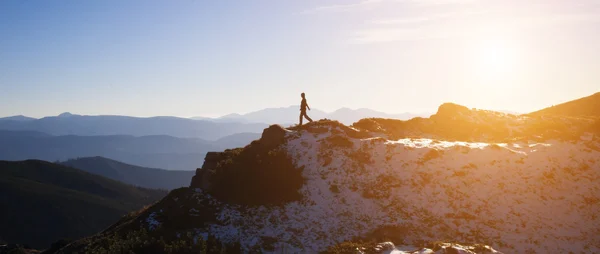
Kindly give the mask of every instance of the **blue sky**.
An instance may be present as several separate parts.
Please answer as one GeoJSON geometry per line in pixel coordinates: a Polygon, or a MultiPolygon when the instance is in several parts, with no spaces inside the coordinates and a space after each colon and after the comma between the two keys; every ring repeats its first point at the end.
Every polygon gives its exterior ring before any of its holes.
{"type": "Polygon", "coordinates": [[[514,0],[420,0],[274,1],[74,1],[28,1],[0,0],[0,116],[20,114],[37,117],[69,112],[88,115],[111,114],[141,116],[169,115],[178,116],[217,116],[235,112],[243,113],[270,107],[283,107],[299,103],[299,92],[306,92],[311,107],[332,111],[340,107],[367,108],[393,113],[434,111],[442,102],[455,102],[469,107],[527,112],[600,91],[600,2],[592,0],[569,1],[555,0],[518,1],[514,0]]]}

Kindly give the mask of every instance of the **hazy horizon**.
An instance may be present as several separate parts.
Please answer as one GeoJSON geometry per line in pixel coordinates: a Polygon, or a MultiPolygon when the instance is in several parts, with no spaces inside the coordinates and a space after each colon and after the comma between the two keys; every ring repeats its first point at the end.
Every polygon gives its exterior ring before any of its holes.
{"type": "Polygon", "coordinates": [[[599,92],[600,85],[600,3],[592,0],[572,1],[549,0],[515,1],[440,0],[268,1],[249,2],[245,1],[210,2],[198,1],[161,2],[157,1],[27,1],[7,0],[0,3],[0,116],[24,115],[37,118],[68,112],[86,115],[171,116],[185,117],[202,116],[213,117],[300,104],[300,92],[306,92],[309,106],[329,112],[345,107],[353,109],[366,108],[391,114],[435,112],[440,104],[450,102],[473,108],[513,111],[526,113],[599,92]]]}
{"type": "MultiPolygon", "coordinates": [[[[74,115],[89,116],[119,116],[138,117],[142,118],[153,117],[168,117],[191,118],[220,118],[235,114],[244,115],[270,109],[287,109],[287,108],[299,106],[300,105],[290,105],[286,107],[278,107],[266,108],[254,111],[246,112],[235,112],[229,113],[222,115],[201,115],[187,116],[165,115],[158,115],[138,116],[134,115],[112,114],[86,114],[74,112],[67,111],[52,115],[48,115],[37,117],[26,115],[21,114],[0,116],[0,118],[12,117],[21,116],[34,118],[39,119],[46,117],[55,117],[66,113],[74,115]]],[[[390,112],[376,111],[378,112],[391,115],[412,114],[416,115],[427,114],[434,114],[438,111],[436,110],[429,112],[390,112]]],[[[342,109],[359,110],[374,110],[369,108],[353,108],[343,107],[332,111],[326,111],[316,108],[311,109],[314,110],[320,110],[325,113],[330,114],[342,109]]],[[[519,112],[507,110],[497,109],[483,109],[486,110],[491,110],[500,112],[521,114],[526,112],[519,112]]],[[[289,118],[291,119],[295,119],[295,114],[289,118]]]]}

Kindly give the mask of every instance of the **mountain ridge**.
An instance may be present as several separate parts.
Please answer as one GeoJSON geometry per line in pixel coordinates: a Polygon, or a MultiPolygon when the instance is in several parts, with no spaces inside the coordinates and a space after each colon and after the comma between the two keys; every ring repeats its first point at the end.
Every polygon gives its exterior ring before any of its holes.
{"type": "Polygon", "coordinates": [[[193,175],[193,171],[181,171],[142,167],[124,163],[99,156],[89,157],[73,159],[61,162],[59,164],[75,168],[94,174],[102,176],[128,184],[141,187],[153,189],[160,189],[171,190],[189,185],[190,180],[193,175]]]}
{"type": "Polygon", "coordinates": [[[587,96],[555,105],[536,111],[527,114],[533,116],[546,115],[557,115],[580,116],[600,116],[600,92],[597,93],[587,96]]]}
{"type": "Polygon", "coordinates": [[[27,121],[38,120],[35,118],[29,117],[22,115],[14,115],[16,116],[1,117],[0,120],[20,121],[27,121]]]}

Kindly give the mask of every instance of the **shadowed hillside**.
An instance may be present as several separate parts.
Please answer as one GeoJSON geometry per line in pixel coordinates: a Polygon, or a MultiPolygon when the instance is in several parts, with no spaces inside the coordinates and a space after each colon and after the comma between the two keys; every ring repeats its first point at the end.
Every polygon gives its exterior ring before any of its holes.
{"type": "Polygon", "coordinates": [[[195,171],[179,171],[140,167],[101,157],[88,157],[69,160],[60,163],[60,164],[83,170],[90,173],[102,176],[128,184],[147,188],[158,189],[164,189],[169,190],[181,187],[187,186],[195,171]]]}
{"type": "Polygon", "coordinates": [[[136,210],[152,203],[166,195],[165,191],[146,189],[135,187],[69,167],[42,161],[29,160],[16,162],[0,161],[0,207],[0,237],[7,242],[12,243],[28,244],[33,247],[39,249],[50,247],[51,243],[63,238],[76,239],[104,229],[132,210],[136,210]]]}

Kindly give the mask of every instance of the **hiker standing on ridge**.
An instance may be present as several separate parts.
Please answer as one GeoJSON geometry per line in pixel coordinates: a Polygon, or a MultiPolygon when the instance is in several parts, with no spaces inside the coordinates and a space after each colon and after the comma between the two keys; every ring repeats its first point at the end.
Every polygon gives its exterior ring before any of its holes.
{"type": "Polygon", "coordinates": [[[305,96],[305,93],[301,93],[302,101],[301,100],[300,113],[299,122],[299,126],[301,126],[303,121],[303,117],[304,117],[310,122],[312,122],[312,120],[306,113],[306,109],[310,110],[310,108],[307,103],[305,96]]]}

